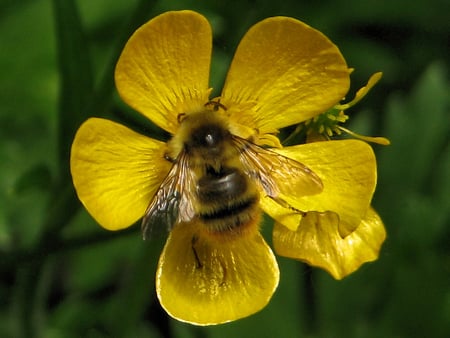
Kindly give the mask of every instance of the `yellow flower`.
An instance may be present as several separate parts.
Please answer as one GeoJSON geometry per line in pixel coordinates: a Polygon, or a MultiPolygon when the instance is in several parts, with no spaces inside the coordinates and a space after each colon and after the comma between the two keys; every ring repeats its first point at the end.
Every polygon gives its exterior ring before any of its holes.
{"type": "MultiPolygon", "coordinates": [[[[300,123],[320,114],[338,104],[348,91],[350,71],[337,47],[318,31],[295,19],[284,17],[269,18],[258,23],[249,30],[240,43],[229,70],[221,97],[211,101],[208,83],[212,42],[211,28],[204,17],[192,11],[166,12],[151,20],[136,31],[126,45],[117,64],[115,78],[118,91],[124,101],[174,137],[166,143],[144,136],[114,122],[98,118],[90,118],[79,129],[72,144],[71,169],[74,185],[81,202],[100,225],[109,230],[118,230],[128,227],[144,216],[144,225],[168,227],[171,231],[159,261],[156,282],[158,298],[168,313],[176,319],[199,325],[217,324],[238,319],[259,311],[268,303],[278,284],[279,272],[275,257],[259,232],[259,208],[277,220],[274,233],[275,250],[281,254],[306,261],[329,270],[331,265],[341,276],[354,270],[362,263],[375,258],[383,240],[379,234],[384,225],[369,207],[376,183],[375,158],[371,149],[366,143],[356,140],[321,142],[282,148],[276,134],[280,128],[300,123]],[[272,188],[270,175],[264,180],[258,171],[246,172],[253,180],[260,180],[254,201],[258,209],[249,221],[240,221],[238,230],[223,222],[231,228],[214,232],[207,230],[197,214],[199,202],[194,203],[196,190],[216,191],[216,183],[223,188],[221,180],[203,182],[197,177],[191,184],[188,178],[197,176],[201,168],[196,159],[185,159],[188,145],[180,141],[186,137],[186,125],[211,120],[219,121],[234,140],[241,140],[241,152],[255,151],[251,158],[257,163],[259,156],[277,156],[298,169],[292,177],[276,175],[275,163],[266,162],[257,168],[276,177],[282,189],[272,188]],[[340,253],[328,259],[328,253],[334,250],[340,253]],[[158,217],[151,217],[153,208],[159,210],[158,217]],[[325,257],[326,265],[314,260],[325,257]],[[352,259],[345,258],[348,250],[352,259]],[[289,191],[289,181],[294,183],[289,191]]],[[[220,177],[227,183],[245,182],[246,178],[231,168],[231,173],[220,177]]],[[[213,156],[206,160],[213,169],[220,165],[213,156]]],[[[252,164],[235,163],[240,167],[252,164]]],[[[229,158],[221,152],[216,155],[229,158]]]]}
{"type": "MultiPolygon", "coordinates": [[[[345,191],[332,191],[328,188],[333,187],[332,182],[325,184],[325,188],[319,199],[315,197],[314,200],[320,204],[324,212],[320,213],[314,211],[307,213],[302,219],[297,215],[275,215],[286,224],[290,224],[297,229],[288,229],[279,223],[275,224],[273,235],[273,242],[275,250],[279,255],[301,260],[311,265],[323,268],[331,274],[335,279],[341,279],[359,268],[361,264],[377,259],[381,245],[385,239],[386,235],[382,220],[371,206],[365,216],[361,216],[361,222],[351,224],[342,217],[346,214],[344,199],[340,197],[335,206],[324,207],[325,204],[318,199],[333,201],[333,196],[347,196],[345,191]]],[[[378,72],[371,76],[366,86],[358,90],[353,100],[344,104],[339,103],[327,111],[299,124],[296,129],[282,142],[287,144],[300,133],[305,132],[307,143],[329,140],[335,135],[340,135],[344,132],[357,139],[383,145],[389,145],[390,141],[383,137],[370,137],[357,134],[342,126],[350,118],[344,112],[360,101],[381,78],[382,73],[378,72]]],[[[283,153],[302,162],[301,153],[283,153]]],[[[316,168],[312,164],[311,168],[322,177],[331,177],[326,174],[320,175],[322,169],[316,168]]],[[[314,210],[302,205],[300,200],[296,200],[302,210],[314,210]]],[[[355,186],[353,193],[357,191],[355,186]]],[[[333,186],[339,189],[338,185],[333,186]]],[[[361,210],[366,210],[365,206],[361,210]]]]}
{"type": "Polygon", "coordinates": [[[380,248],[386,237],[385,229],[380,218],[370,205],[371,200],[376,184],[375,156],[366,143],[356,140],[317,142],[284,148],[276,151],[282,154],[308,165],[322,180],[324,188],[321,194],[292,199],[286,196],[286,201],[296,209],[310,211],[303,215],[294,214],[278,206],[266,197],[263,201],[265,208],[276,221],[273,234],[273,242],[275,250],[279,255],[301,260],[311,265],[326,269],[335,279],[341,279],[356,270],[364,263],[377,259],[380,248]],[[332,155],[328,154],[314,159],[312,154],[320,154],[325,144],[332,155]]]}

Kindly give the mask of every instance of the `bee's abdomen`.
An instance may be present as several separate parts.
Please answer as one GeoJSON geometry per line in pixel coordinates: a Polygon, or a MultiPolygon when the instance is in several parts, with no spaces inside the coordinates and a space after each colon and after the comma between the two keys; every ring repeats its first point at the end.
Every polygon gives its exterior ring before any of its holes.
{"type": "Polygon", "coordinates": [[[197,190],[197,195],[201,203],[210,204],[216,203],[220,204],[227,201],[236,199],[245,194],[248,188],[247,180],[243,173],[234,168],[228,168],[219,173],[209,173],[198,181],[197,190]]]}
{"type": "Polygon", "coordinates": [[[199,213],[199,216],[205,223],[212,222],[219,220],[224,220],[230,218],[239,218],[253,208],[257,202],[257,198],[252,196],[243,200],[240,200],[235,203],[228,204],[206,211],[199,213]]]}
{"type": "Polygon", "coordinates": [[[219,173],[209,173],[200,179],[197,186],[197,194],[200,206],[197,211],[197,216],[208,228],[211,232],[220,232],[233,230],[243,227],[251,221],[259,211],[258,204],[259,195],[253,183],[246,177],[244,173],[235,168],[225,168],[219,173]]]}

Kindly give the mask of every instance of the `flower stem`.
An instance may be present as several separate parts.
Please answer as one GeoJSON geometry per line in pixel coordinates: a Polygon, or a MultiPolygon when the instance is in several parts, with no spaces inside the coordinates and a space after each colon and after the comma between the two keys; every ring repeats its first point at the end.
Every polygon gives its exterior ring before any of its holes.
{"type": "Polygon", "coordinates": [[[314,270],[310,265],[304,264],[301,272],[304,280],[303,287],[303,292],[301,301],[304,306],[305,319],[305,324],[306,332],[310,335],[314,335],[317,331],[317,286],[314,282],[314,270]]]}

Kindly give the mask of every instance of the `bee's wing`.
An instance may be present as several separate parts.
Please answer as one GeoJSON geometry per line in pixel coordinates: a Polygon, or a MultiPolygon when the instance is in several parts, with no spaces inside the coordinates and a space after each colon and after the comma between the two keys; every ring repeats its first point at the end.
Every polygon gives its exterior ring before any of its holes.
{"type": "Polygon", "coordinates": [[[194,216],[193,198],[194,186],[194,181],[193,172],[189,169],[186,154],[182,153],[174,164],[169,172],[161,184],[151,201],[146,211],[142,220],[142,230],[144,239],[149,238],[154,229],[164,228],[170,231],[174,224],[182,221],[185,222],[190,221],[194,216]]]}
{"type": "Polygon", "coordinates": [[[300,196],[311,195],[319,193],[324,189],[321,180],[313,171],[303,164],[265,148],[259,146],[239,137],[234,137],[235,144],[239,147],[240,159],[247,174],[258,182],[266,195],[276,200],[279,194],[294,196],[300,196]]]}

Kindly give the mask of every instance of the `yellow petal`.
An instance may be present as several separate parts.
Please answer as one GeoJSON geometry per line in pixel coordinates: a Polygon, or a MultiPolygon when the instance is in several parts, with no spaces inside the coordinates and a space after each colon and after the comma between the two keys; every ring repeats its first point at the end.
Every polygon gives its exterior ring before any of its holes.
{"type": "Polygon", "coordinates": [[[170,315],[178,320],[198,325],[212,325],[231,321],[248,316],[262,309],[270,300],[278,284],[279,278],[279,270],[274,256],[270,248],[265,242],[259,232],[252,232],[237,238],[221,238],[214,240],[202,235],[202,230],[200,225],[192,223],[181,223],[172,230],[160,259],[156,281],[157,293],[162,306],[170,315]]]}
{"type": "Polygon", "coordinates": [[[121,125],[105,119],[90,118],[78,130],[72,145],[71,156],[71,171],[74,185],[79,198],[93,218],[106,229],[115,230],[127,227],[142,217],[153,195],[170,168],[170,164],[163,159],[165,144],[139,134],[121,125]]]}
{"type": "Polygon", "coordinates": [[[243,38],[238,47],[227,76],[222,95],[222,103],[229,108],[232,120],[243,125],[255,126],[262,134],[271,133],[282,127],[292,125],[308,119],[331,108],[345,96],[349,87],[349,70],[343,57],[337,47],[322,33],[295,19],[286,17],[274,17],[263,20],[252,27],[243,38]],[[253,109],[249,108],[253,102],[253,109]]]}
{"type": "MultiPolygon", "coordinates": [[[[295,198],[291,196],[280,196],[290,205],[302,211],[333,211],[339,215],[339,231],[343,237],[352,232],[359,224],[361,220],[365,215],[370,204],[376,185],[376,165],[375,156],[371,147],[364,142],[357,140],[341,140],[337,141],[316,142],[273,150],[308,166],[322,180],[323,190],[320,194],[295,198]]],[[[295,230],[299,224],[301,216],[278,205],[269,198],[262,198],[261,203],[263,208],[271,217],[284,224],[291,230],[295,230]]]]}
{"type": "Polygon", "coordinates": [[[373,209],[369,208],[367,214],[355,231],[343,239],[335,226],[337,215],[333,213],[309,213],[303,218],[296,232],[290,231],[284,226],[276,223],[274,227],[273,238],[274,249],[279,255],[300,260],[314,266],[322,268],[328,272],[336,279],[341,279],[355,271],[364,263],[376,260],[379,255],[380,248],[386,237],[384,226],[379,216],[373,209]]]}
{"type": "Polygon", "coordinates": [[[382,76],[382,72],[377,72],[372,75],[369,79],[366,85],[359,89],[356,94],[353,100],[347,103],[343,104],[339,104],[335,106],[335,108],[341,110],[345,110],[353,106],[361,100],[377,83],[381,78],[382,76]]]}
{"type": "Polygon", "coordinates": [[[151,120],[160,127],[172,133],[176,130],[177,118],[178,114],[202,110],[208,99],[209,91],[208,86],[212,41],[212,35],[210,26],[207,20],[198,13],[190,11],[178,11],[161,14],[139,28],[128,41],[117,63],[115,75],[116,85],[120,95],[125,102],[151,120]]]}

